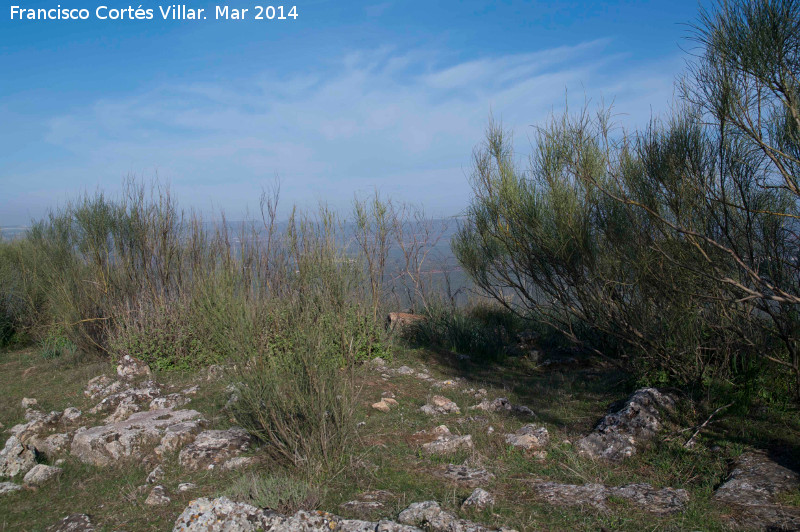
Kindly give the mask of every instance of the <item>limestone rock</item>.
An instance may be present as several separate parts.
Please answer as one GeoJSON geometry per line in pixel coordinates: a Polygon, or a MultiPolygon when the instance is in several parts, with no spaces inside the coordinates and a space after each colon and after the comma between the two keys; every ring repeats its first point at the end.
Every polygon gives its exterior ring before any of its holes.
{"type": "Polygon", "coordinates": [[[83,462],[100,466],[104,466],[125,458],[143,459],[150,448],[163,440],[166,436],[176,440],[175,434],[179,434],[179,440],[198,433],[205,423],[198,412],[191,410],[174,411],[166,409],[141,412],[132,415],[125,421],[98,426],[76,432],[71,445],[71,453],[83,462]]]}
{"type": "Polygon", "coordinates": [[[164,506],[170,504],[171,500],[167,493],[166,489],[163,486],[159,485],[153,488],[148,496],[145,501],[145,504],[151,506],[164,506]]]}
{"type": "Polygon", "coordinates": [[[507,398],[498,398],[491,401],[485,399],[478,404],[470,408],[491,412],[505,412],[514,413],[520,415],[535,417],[535,415],[531,409],[525,406],[517,405],[512,404],[507,398]]]}
{"type": "Polygon", "coordinates": [[[786,468],[771,460],[763,453],[753,452],[748,452],[741,455],[737,460],[733,470],[726,481],[716,491],[712,497],[715,501],[748,506],[769,504],[773,503],[776,495],[794,490],[800,487],[800,475],[786,468]]]}
{"type": "Polygon", "coordinates": [[[684,509],[689,500],[689,495],[686,490],[669,488],[656,489],[648,484],[631,484],[618,487],[610,487],[600,484],[571,485],[552,482],[538,482],[532,487],[541,498],[554,505],[570,506],[575,505],[583,506],[587,505],[592,506],[600,510],[608,510],[607,504],[610,497],[619,498],[627,500],[639,506],[644,510],[655,514],[664,515],[680,512],[684,509]]]}
{"type": "Polygon", "coordinates": [[[74,514],[66,517],[57,523],[48,528],[46,532],[93,532],[96,530],[88,515],[84,514],[74,514]]]}
{"type": "Polygon", "coordinates": [[[150,375],[151,372],[149,366],[144,362],[129,355],[125,355],[120,361],[117,367],[117,375],[123,379],[129,380],[150,375]]]}
{"type": "MultiPolygon", "coordinates": [[[[136,388],[128,388],[106,396],[93,408],[89,412],[93,414],[99,413],[114,412],[113,416],[118,418],[124,415],[126,410],[130,411],[136,409],[141,409],[141,405],[148,404],[155,398],[160,396],[161,392],[158,386],[155,382],[149,381],[136,388]]],[[[123,419],[118,419],[115,421],[120,421],[123,419]]]]}
{"type": "Polygon", "coordinates": [[[291,516],[284,516],[268,510],[263,510],[247,504],[234,502],[224,497],[215,499],[200,498],[193,501],[181,514],[176,521],[173,532],[252,532],[259,530],[268,530],[277,532],[423,532],[416,525],[422,525],[435,532],[482,532],[488,530],[484,527],[468,521],[458,519],[451,513],[442,511],[434,501],[413,504],[401,514],[400,523],[384,520],[377,522],[343,519],[324,512],[310,512],[301,510],[291,516]]]}
{"type": "Polygon", "coordinates": [[[537,450],[546,447],[549,443],[549,434],[546,427],[529,424],[524,426],[512,434],[506,434],[506,442],[511,445],[517,447],[527,450],[537,450]]]}
{"type": "Polygon", "coordinates": [[[436,438],[422,445],[422,449],[426,452],[432,454],[450,454],[462,449],[471,449],[473,444],[471,435],[453,435],[446,426],[442,425],[432,430],[430,434],[436,438]]]}
{"type": "Polygon", "coordinates": [[[177,490],[179,493],[183,493],[189,491],[195,490],[197,487],[197,485],[193,483],[180,483],[178,486],[177,490]]]}
{"type": "Polygon", "coordinates": [[[148,475],[145,481],[149,484],[155,484],[159,482],[164,479],[165,472],[162,466],[158,464],[148,475]]]}
{"type": "Polygon", "coordinates": [[[428,415],[441,415],[453,413],[460,413],[459,407],[452,401],[445,397],[436,395],[431,398],[429,403],[420,408],[421,410],[428,415]]]}
{"type": "Polygon", "coordinates": [[[418,503],[414,503],[400,513],[398,517],[398,521],[403,524],[418,526],[434,532],[488,532],[490,529],[478,524],[465,520],[459,519],[452,513],[442,510],[436,501],[425,501],[418,503]]]}
{"type": "Polygon", "coordinates": [[[643,388],[630,395],[620,410],[607,414],[598,424],[592,433],[575,443],[579,453],[586,456],[614,461],[619,461],[631,456],[636,452],[638,446],[652,439],[661,428],[661,412],[665,410],[670,412],[674,410],[675,402],[673,398],[653,388],[643,388]]]}
{"type": "Polygon", "coordinates": [[[375,490],[364,492],[359,494],[356,499],[343,503],[338,507],[351,513],[363,516],[368,515],[376,511],[385,509],[385,503],[395,498],[394,494],[385,490],[375,490]]]}
{"type": "Polygon", "coordinates": [[[402,366],[396,370],[396,373],[403,376],[412,375],[415,373],[415,370],[407,366],[402,366]]]}
{"type": "Polygon", "coordinates": [[[35,443],[36,449],[49,458],[53,458],[67,453],[70,443],[70,435],[66,433],[57,433],[48,436],[35,443]]]}
{"type": "Polygon", "coordinates": [[[32,486],[40,486],[60,476],[63,471],[60,467],[50,466],[43,464],[37,464],[27,472],[23,479],[24,484],[32,486]]]}
{"type": "Polygon", "coordinates": [[[182,466],[191,470],[210,469],[222,464],[228,460],[237,456],[250,448],[253,440],[248,432],[238,426],[227,430],[208,430],[199,434],[192,443],[182,449],[179,456],[179,461],[182,466]]]}
{"type": "Polygon", "coordinates": [[[23,409],[37,409],[38,405],[38,403],[37,399],[33,398],[23,398],[21,402],[21,405],[23,409]]]}
{"type": "Polygon", "coordinates": [[[162,397],[157,397],[152,400],[149,405],[149,410],[169,408],[176,409],[184,406],[190,402],[190,399],[182,394],[175,393],[162,397]]]}
{"type": "Polygon", "coordinates": [[[761,452],[745,452],[737,459],[727,480],[717,489],[712,498],[716,502],[734,506],[739,510],[735,518],[731,519],[739,527],[751,529],[782,530],[800,530],[800,509],[782,505],[774,498],[778,495],[796,490],[800,487],[800,475],[793,471],[777,463],[761,452]]]}
{"type": "Polygon", "coordinates": [[[91,379],[87,384],[84,394],[94,400],[99,398],[103,398],[117,392],[123,388],[122,383],[111,378],[105,375],[101,375],[91,379]]]}
{"type": "Polygon", "coordinates": [[[495,504],[495,498],[490,493],[480,488],[476,488],[472,493],[462,504],[461,508],[464,509],[473,508],[478,510],[482,510],[495,504]]]}
{"type": "Polygon", "coordinates": [[[227,460],[222,464],[221,469],[226,471],[231,470],[238,470],[246,468],[251,466],[256,463],[256,458],[251,456],[238,456],[227,460]]]}
{"type": "Polygon", "coordinates": [[[10,482],[0,482],[0,496],[17,491],[21,490],[23,486],[10,482]]]}
{"type": "Polygon", "coordinates": [[[484,469],[479,468],[475,469],[470,468],[466,465],[460,465],[448,464],[445,469],[440,475],[449,480],[468,487],[475,487],[488,484],[494,478],[493,474],[484,469]]]}
{"type": "Polygon", "coordinates": [[[78,422],[82,416],[82,412],[78,409],[74,407],[69,407],[64,410],[62,414],[61,421],[66,424],[69,424],[78,422]]]}
{"type": "Polygon", "coordinates": [[[28,472],[36,463],[36,454],[34,449],[23,443],[15,436],[11,436],[6,442],[4,447],[0,452],[0,477],[13,477],[28,472]]]}
{"type": "Polygon", "coordinates": [[[384,398],[380,401],[372,404],[371,407],[376,410],[378,410],[385,413],[388,413],[391,409],[389,405],[385,400],[384,398]]]}

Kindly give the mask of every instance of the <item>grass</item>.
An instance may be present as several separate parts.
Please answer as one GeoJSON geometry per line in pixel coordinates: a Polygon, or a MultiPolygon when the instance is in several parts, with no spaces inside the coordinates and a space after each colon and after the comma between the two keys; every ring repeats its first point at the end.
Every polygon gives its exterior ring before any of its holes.
{"type": "MultiPolygon", "coordinates": [[[[103,530],[169,530],[178,514],[196,497],[226,495],[240,501],[290,512],[300,508],[324,510],[348,517],[372,519],[393,518],[413,501],[432,500],[460,516],[493,526],[507,526],[522,530],[725,530],[724,511],[710,503],[711,492],[725,479],[731,460],[751,445],[787,456],[799,449],[800,433],[796,413],[791,410],[734,409],[711,422],[693,451],[681,447],[687,435],[671,429],[664,438],[626,462],[612,466],[579,457],[571,443],[588,431],[611,403],[627,395],[631,383],[615,369],[588,360],[568,368],[543,369],[518,358],[495,364],[476,363],[443,351],[393,345],[394,366],[426,367],[436,379],[462,377],[462,388],[437,390],[413,376],[382,379],[380,373],[364,367],[354,375],[361,392],[354,406],[353,422],[362,422],[335,468],[313,470],[283,466],[263,451],[256,452],[259,464],[243,472],[204,471],[192,473],[180,469],[175,456],[167,459],[165,484],[173,499],[168,506],[153,508],[144,505],[150,486],[143,488],[148,471],[141,464],[121,463],[109,469],[90,467],[68,458],[61,479],[34,492],[28,490],[0,498],[0,530],[42,530],[70,513],[87,512],[103,530]],[[623,500],[609,502],[607,512],[593,508],[551,506],[537,499],[531,484],[539,479],[579,484],[596,482],[614,485],[645,481],[656,487],[686,488],[692,496],[687,510],[678,516],[656,517],[623,500]],[[537,460],[505,444],[502,436],[531,421],[514,415],[468,410],[479,401],[463,388],[487,388],[489,398],[507,396],[512,402],[530,406],[552,435],[546,460],[537,460]],[[495,476],[484,488],[494,495],[497,503],[488,510],[459,510],[473,489],[444,480],[439,474],[449,462],[485,468],[495,476]],[[475,448],[448,456],[427,456],[411,434],[445,423],[453,433],[472,434],[475,448]],[[430,418],[418,410],[433,393],[443,394],[460,405],[462,413],[430,418]],[[375,490],[387,491],[382,507],[362,514],[342,508],[341,504],[375,490]],[[370,408],[386,391],[394,394],[400,405],[385,414],[370,408]],[[198,490],[181,494],[176,491],[179,482],[194,482],[198,490]]],[[[86,411],[92,403],[81,393],[91,376],[114,371],[105,361],[79,355],[45,358],[39,348],[0,352],[0,388],[7,391],[0,398],[0,421],[7,427],[23,420],[21,397],[36,397],[44,410],[76,406],[86,411]]],[[[195,384],[201,388],[188,407],[201,411],[219,429],[234,423],[223,407],[227,399],[224,380],[207,380],[205,371],[161,371],[154,376],[163,386],[178,389],[195,384]]],[[[800,507],[800,497],[793,493],[781,497],[782,504],[800,507]]],[[[681,415],[703,419],[707,415],[702,405],[681,415]]],[[[696,421],[684,417],[684,425],[696,421]]]]}

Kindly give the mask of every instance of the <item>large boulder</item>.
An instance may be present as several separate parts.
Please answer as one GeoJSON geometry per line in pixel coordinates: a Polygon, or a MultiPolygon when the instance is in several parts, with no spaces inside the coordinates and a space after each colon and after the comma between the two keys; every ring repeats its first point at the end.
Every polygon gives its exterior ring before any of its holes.
{"type": "Polygon", "coordinates": [[[254,440],[243,428],[235,427],[227,430],[208,430],[201,433],[188,445],[181,450],[179,457],[179,461],[182,466],[190,470],[211,469],[218,466],[222,466],[250,448],[254,440]]]}
{"type": "Polygon", "coordinates": [[[6,442],[4,447],[0,452],[0,477],[13,477],[24,474],[36,465],[36,454],[35,449],[23,443],[15,436],[11,436],[6,442]]]}
{"type": "Polygon", "coordinates": [[[71,453],[83,462],[99,466],[105,466],[123,459],[143,459],[153,447],[167,442],[161,441],[166,438],[170,443],[186,441],[201,431],[206,422],[199,413],[193,410],[177,410],[162,409],[135,413],[124,421],[93,427],[76,433],[71,444],[71,453]]]}
{"type": "Polygon", "coordinates": [[[676,403],[672,397],[653,388],[643,388],[630,395],[620,409],[604,416],[595,428],[593,432],[578,441],[576,447],[579,453],[585,456],[613,461],[620,461],[635,454],[639,446],[653,438],[662,428],[662,411],[673,412],[676,403]]]}

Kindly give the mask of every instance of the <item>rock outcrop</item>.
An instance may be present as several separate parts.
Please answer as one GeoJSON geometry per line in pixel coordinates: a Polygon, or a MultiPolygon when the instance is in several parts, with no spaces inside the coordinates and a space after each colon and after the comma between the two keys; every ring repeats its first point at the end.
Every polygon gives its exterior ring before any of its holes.
{"type": "Polygon", "coordinates": [[[0,452],[0,477],[15,477],[26,473],[36,465],[36,454],[35,449],[23,443],[15,436],[11,436],[6,442],[4,447],[0,452]]]}
{"type": "Polygon", "coordinates": [[[562,484],[554,482],[538,482],[533,485],[534,490],[540,498],[553,505],[566,506],[592,506],[600,510],[608,510],[607,504],[612,497],[626,500],[651,513],[665,515],[682,511],[685,507],[689,500],[689,494],[685,490],[669,488],[657,489],[648,484],[631,484],[618,487],[610,487],[600,484],[588,484],[580,485],[562,484]]]}
{"type": "Polygon", "coordinates": [[[635,454],[639,446],[652,439],[662,428],[662,411],[672,412],[676,406],[673,398],[653,388],[643,388],[630,395],[621,408],[604,416],[592,433],[581,439],[575,444],[578,452],[589,457],[615,461],[620,461],[635,454]]]}
{"type": "Polygon", "coordinates": [[[746,452],[737,459],[727,480],[715,492],[712,498],[715,502],[732,506],[738,510],[738,515],[731,519],[735,525],[746,528],[773,530],[800,530],[800,508],[793,508],[779,504],[776,498],[780,494],[796,491],[800,486],[800,475],[770,459],[767,455],[760,452],[746,452]]]}
{"type": "Polygon", "coordinates": [[[163,409],[135,413],[124,421],[94,427],[76,432],[71,445],[71,454],[83,462],[99,466],[105,466],[123,459],[142,459],[154,447],[157,454],[174,449],[175,442],[185,441],[201,431],[206,422],[197,411],[191,410],[177,410],[163,409]]]}
{"type": "MultiPolygon", "coordinates": [[[[247,431],[238,427],[234,427],[227,430],[207,430],[197,435],[193,442],[185,446],[180,452],[179,461],[182,466],[190,470],[211,469],[220,466],[224,466],[228,461],[233,460],[251,447],[253,440],[247,431]]],[[[233,470],[236,466],[226,467],[233,470]]]]}

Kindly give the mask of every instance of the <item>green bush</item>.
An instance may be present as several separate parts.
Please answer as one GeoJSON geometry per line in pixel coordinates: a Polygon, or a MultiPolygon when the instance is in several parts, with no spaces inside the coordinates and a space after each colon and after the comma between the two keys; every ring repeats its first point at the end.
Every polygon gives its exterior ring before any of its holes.
{"type": "Polygon", "coordinates": [[[608,110],[557,117],[537,129],[529,167],[519,168],[509,135],[494,123],[489,126],[485,144],[476,150],[472,180],[474,196],[466,222],[452,242],[455,254],[477,285],[507,308],[523,316],[533,316],[560,331],[564,337],[637,372],[644,382],[704,384],[715,378],[731,379],[746,386],[761,372],[787,372],[792,376],[794,393],[800,393],[800,313],[800,267],[797,228],[800,200],[797,171],[800,166],[800,98],[795,80],[800,76],[796,29],[800,16],[800,4],[790,1],[766,2],[725,2],[702,14],[694,36],[706,48],[693,62],[681,86],[683,99],[669,119],[655,120],[644,131],[616,134],[608,110]]]}

